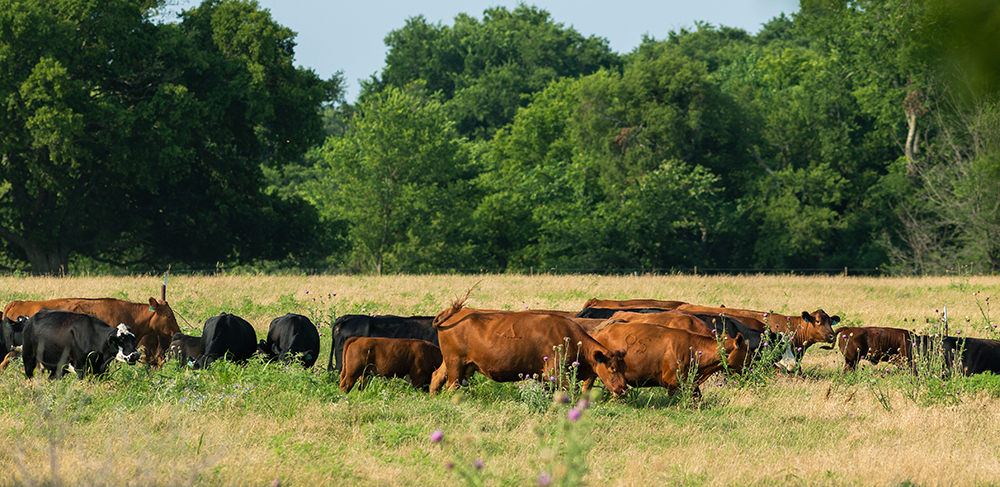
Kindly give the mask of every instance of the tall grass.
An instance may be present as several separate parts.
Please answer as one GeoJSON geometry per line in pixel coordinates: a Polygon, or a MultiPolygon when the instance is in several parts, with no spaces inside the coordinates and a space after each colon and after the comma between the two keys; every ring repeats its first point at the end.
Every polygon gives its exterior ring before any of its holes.
{"type": "MultiPolygon", "coordinates": [[[[170,364],[158,370],[115,365],[104,379],[26,380],[16,361],[0,377],[0,485],[269,485],[276,480],[282,485],[456,485],[463,479],[455,472],[460,459],[484,485],[536,485],[547,478],[551,485],[574,485],[581,479],[589,485],[844,485],[983,485],[1000,479],[999,432],[1000,380],[992,376],[912,375],[906,367],[862,365],[856,373],[842,374],[843,358],[836,352],[812,348],[804,356],[801,375],[776,375],[762,367],[752,377],[713,377],[701,385],[702,399],[687,404],[659,388],[642,388],[624,399],[602,398],[592,402],[575,422],[567,416],[579,399],[553,406],[554,392],[533,381],[499,384],[476,375],[467,389],[431,397],[400,380],[374,379],[367,389],[344,395],[319,364],[312,369],[253,361],[244,367],[222,362],[200,372],[170,364]],[[449,443],[431,443],[430,433],[442,429],[449,443]]],[[[330,350],[329,324],[344,313],[435,314],[482,279],[469,301],[472,307],[578,309],[588,297],[677,299],[702,304],[721,304],[793,314],[821,307],[852,325],[932,329],[936,310],[948,305],[951,333],[984,337],[991,318],[979,311],[985,297],[1000,291],[995,279],[968,276],[957,286],[947,278],[906,279],[764,276],[729,277],[657,276],[543,276],[228,277],[171,277],[168,301],[197,331],[208,316],[229,310],[249,320],[262,338],[271,319],[291,311],[308,315],[324,331],[322,355],[330,350]]],[[[0,300],[114,296],[139,301],[158,294],[159,278],[0,278],[0,300]]]]}

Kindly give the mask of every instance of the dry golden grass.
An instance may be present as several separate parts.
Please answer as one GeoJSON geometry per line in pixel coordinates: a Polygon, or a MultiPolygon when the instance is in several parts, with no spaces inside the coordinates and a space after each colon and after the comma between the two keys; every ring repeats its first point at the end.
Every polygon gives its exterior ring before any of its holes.
{"type": "MultiPolygon", "coordinates": [[[[490,400],[489,395],[516,393],[516,388],[484,387],[460,404],[407,389],[343,397],[321,382],[322,371],[269,373],[267,385],[216,400],[217,388],[205,393],[212,405],[194,405],[195,396],[144,385],[145,397],[133,401],[120,396],[132,390],[120,379],[53,384],[39,379],[28,385],[14,367],[0,376],[0,469],[0,485],[268,485],[276,478],[284,485],[457,485],[458,478],[442,466],[450,460],[483,458],[489,485],[532,485],[540,467],[538,431],[551,432],[559,414],[533,412],[518,400],[490,400]],[[435,428],[445,429],[447,444],[430,445],[427,434],[435,428]],[[310,374],[316,384],[299,391],[301,374],[310,374]]],[[[871,366],[863,367],[862,379],[844,379],[838,353],[813,348],[805,355],[805,377],[778,377],[762,388],[719,386],[713,381],[703,387],[705,399],[694,408],[682,409],[649,390],[630,403],[605,402],[590,409],[594,445],[589,455],[589,485],[638,486],[661,485],[983,485],[1000,481],[1000,416],[994,414],[1000,404],[994,392],[964,391],[955,402],[938,401],[926,406],[907,397],[901,388],[886,389],[887,411],[867,380],[890,386],[907,379],[893,370],[882,380],[871,366]]],[[[842,317],[845,324],[927,329],[947,305],[953,332],[985,337],[980,306],[1000,291],[1000,281],[991,277],[905,279],[779,276],[480,276],[171,276],[167,296],[178,315],[199,330],[206,317],[225,310],[242,315],[263,334],[272,318],[290,311],[310,315],[324,331],[324,355],[329,349],[329,321],[343,313],[435,314],[474,287],[467,304],[482,308],[578,310],[588,298],[653,298],[743,307],[795,314],[820,308],[842,317]]],[[[125,278],[0,278],[0,299],[47,299],[59,297],[112,297],[140,301],[159,294],[160,277],[141,276],[125,278]]],[[[165,371],[135,372],[136,380],[153,382],[201,376],[165,371]]],[[[230,379],[235,388],[256,380],[252,377],[230,379]]]]}

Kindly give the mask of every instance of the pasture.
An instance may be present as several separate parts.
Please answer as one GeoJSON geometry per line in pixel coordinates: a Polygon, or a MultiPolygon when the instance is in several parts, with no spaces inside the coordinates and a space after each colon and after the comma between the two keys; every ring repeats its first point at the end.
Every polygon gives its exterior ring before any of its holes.
{"type": "MultiPolygon", "coordinates": [[[[656,298],[796,314],[821,308],[852,326],[885,326],[934,331],[946,306],[951,334],[995,339],[997,319],[989,308],[1000,290],[996,277],[863,278],[857,277],[745,276],[279,276],[171,276],[166,294],[183,332],[199,334],[206,318],[227,311],[247,319],[262,338],[271,319],[291,311],[309,316],[323,332],[321,358],[312,369],[253,361],[245,367],[219,361],[206,371],[189,371],[171,362],[161,369],[114,364],[107,379],[25,380],[21,361],[17,360],[0,377],[0,485],[540,485],[571,485],[581,475],[587,485],[626,486],[675,485],[990,485],[1000,481],[1000,380],[990,374],[965,378],[916,377],[892,365],[863,363],[858,372],[844,375],[841,354],[814,346],[805,353],[801,375],[749,374],[745,379],[710,378],[697,401],[651,388],[636,389],[623,398],[596,398],[577,421],[566,419],[570,405],[553,404],[539,383],[527,382],[497,384],[477,376],[470,387],[432,397],[400,380],[375,380],[368,389],[343,395],[325,371],[330,347],[330,324],[340,315],[352,313],[434,315],[474,286],[467,305],[480,308],[578,310],[588,298],[656,298]],[[435,429],[444,432],[441,442],[429,441],[435,429]]],[[[0,278],[0,301],[65,297],[111,297],[139,302],[158,295],[162,277],[0,278]]]]}

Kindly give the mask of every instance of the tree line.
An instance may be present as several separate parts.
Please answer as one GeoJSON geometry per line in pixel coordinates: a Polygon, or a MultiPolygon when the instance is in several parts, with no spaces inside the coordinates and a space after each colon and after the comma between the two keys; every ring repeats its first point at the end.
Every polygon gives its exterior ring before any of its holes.
{"type": "Polygon", "coordinates": [[[1000,269],[1000,109],[997,105],[1000,69],[997,33],[989,27],[1000,9],[972,0],[802,0],[798,13],[769,20],[757,34],[701,22],[658,39],[647,37],[631,53],[612,53],[605,38],[582,35],[534,5],[489,8],[479,18],[459,13],[449,25],[414,17],[385,36],[388,53],[381,72],[364,81],[357,102],[344,102],[342,75],[323,80],[310,70],[293,67],[294,35],[251,0],[207,0],[170,22],[153,21],[163,1],[115,0],[96,5],[76,0],[0,0],[0,59],[3,132],[0,136],[0,234],[3,266],[41,274],[77,270],[226,267],[319,268],[373,273],[483,269],[512,272],[554,268],[612,272],[628,269],[742,268],[870,268],[885,273],[934,274],[959,266],[973,273],[1000,269]]]}

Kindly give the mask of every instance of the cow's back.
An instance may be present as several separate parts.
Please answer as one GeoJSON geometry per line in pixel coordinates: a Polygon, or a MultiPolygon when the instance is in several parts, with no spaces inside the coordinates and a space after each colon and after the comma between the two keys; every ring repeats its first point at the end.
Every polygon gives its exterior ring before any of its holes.
{"type": "Polygon", "coordinates": [[[582,309],[593,308],[622,309],[642,309],[640,308],[652,309],[671,310],[687,303],[679,301],[670,301],[647,299],[613,300],[605,300],[593,298],[585,303],[582,309]]]}
{"type": "Polygon", "coordinates": [[[226,358],[235,362],[243,362],[249,359],[256,352],[257,346],[256,334],[252,326],[245,320],[238,316],[226,313],[207,319],[201,339],[202,355],[196,362],[196,368],[206,367],[216,360],[226,358]]]}

